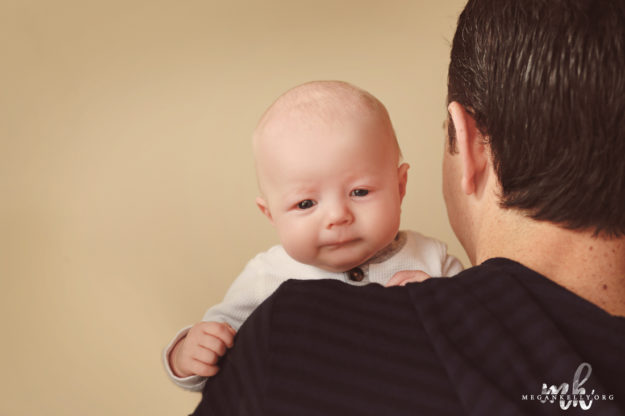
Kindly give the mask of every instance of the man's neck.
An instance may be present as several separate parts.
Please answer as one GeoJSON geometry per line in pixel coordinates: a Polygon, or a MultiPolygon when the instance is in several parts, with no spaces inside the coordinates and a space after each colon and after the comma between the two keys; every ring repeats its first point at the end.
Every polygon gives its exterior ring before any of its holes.
{"type": "Polygon", "coordinates": [[[625,316],[625,238],[615,238],[593,237],[592,233],[567,230],[545,222],[537,222],[513,213],[508,212],[503,214],[499,220],[491,223],[490,231],[485,229],[483,234],[484,238],[478,245],[479,249],[476,253],[476,265],[492,257],[504,257],[514,260],[543,275],[581,297],[596,305],[612,315],[625,316]]]}

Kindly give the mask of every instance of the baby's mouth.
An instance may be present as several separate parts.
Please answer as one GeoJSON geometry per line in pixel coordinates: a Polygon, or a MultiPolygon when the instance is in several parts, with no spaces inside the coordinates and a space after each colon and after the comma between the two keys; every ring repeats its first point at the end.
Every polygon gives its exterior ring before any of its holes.
{"type": "Polygon", "coordinates": [[[358,241],[357,237],[352,239],[338,240],[338,241],[325,244],[324,245],[325,248],[333,250],[351,245],[357,242],[358,241]]]}

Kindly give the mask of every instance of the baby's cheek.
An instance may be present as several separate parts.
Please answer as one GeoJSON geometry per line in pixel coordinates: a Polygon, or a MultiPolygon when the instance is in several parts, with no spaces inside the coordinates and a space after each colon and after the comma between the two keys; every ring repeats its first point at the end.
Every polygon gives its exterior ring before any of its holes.
{"type": "Polygon", "coordinates": [[[371,228],[375,230],[376,234],[380,234],[395,233],[399,227],[400,221],[400,209],[398,205],[390,204],[380,204],[375,211],[375,213],[371,213],[369,223],[371,228]]]}
{"type": "Polygon", "coordinates": [[[307,264],[315,264],[315,257],[314,252],[309,246],[305,245],[300,241],[296,241],[284,246],[284,247],[287,252],[291,257],[299,262],[307,264]]]}
{"type": "Polygon", "coordinates": [[[312,263],[315,255],[315,244],[316,238],[308,233],[306,228],[299,225],[293,224],[289,227],[286,227],[281,231],[279,236],[281,241],[281,243],[289,255],[296,260],[303,263],[312,263]]]}

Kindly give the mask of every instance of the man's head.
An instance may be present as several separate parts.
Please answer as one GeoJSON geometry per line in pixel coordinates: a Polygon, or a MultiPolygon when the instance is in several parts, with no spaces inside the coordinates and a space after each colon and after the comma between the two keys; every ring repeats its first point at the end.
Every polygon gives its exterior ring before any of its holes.
{"type": "Polygon", "coordinates": [[[290,256],[301,262],[335,272],[348,270],[364,262],[392,242],[399,228],[401,202],[405,192],[408,165],[400,163],[400,151],[387,111],[381,103],[370,94],[347,83],[331,81],[306,83],[285,93],[265,112],[254,134],[253,143],[259,185],[262,197],[257,198],[257,205],[276,227],[281,243],[290,256]]]}
{"type": "MultiPolygon", "coordinates": [[[[499,201],[502,207],[516,210],[535,220],[551,222],[565,228],[611,236],[625,236],[625,53],[625,2],[617,0],[470,0],[460,16],[452,47],[448,86],[448,103],[458,103],[480,132],[480,139],[485,142],[499,185],[499,201]]],[[[457,147],[454,125],[449,123],[449,150],[453,153],[457,147]]]]}

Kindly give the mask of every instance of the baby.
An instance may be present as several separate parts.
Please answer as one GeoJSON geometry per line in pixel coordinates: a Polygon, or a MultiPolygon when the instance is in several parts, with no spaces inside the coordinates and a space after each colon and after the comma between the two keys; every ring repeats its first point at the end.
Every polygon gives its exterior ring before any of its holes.
{"type": "MultiPolygon", "coordinates": [[[[401,163],[401,154],[389,116],[383,104],[370,94],[345,82],[322,81],[303,84],[285,93],[265,112],[254,133],[253,144],[260,194],[255,203],[276,228],[281,244],[253,258],[231,286],[222,303],[209,309],[200,323],[180,331],[163,354],[170,377],[180,386],[190,390],[201,390],[205,378],[218,372],[217,362],[233,344],[235,331],[260,303],[287,279],[334,279],[357,285],[372,283],[387,284],[392,276],[403,271],[418,270],[432,276],[451,276],[462,270],[461,262],[447,254],[445,244],[411,231],[399,231],[402,200],[406,191],[408,163],[401,163]]],[[[404,272],[393,279],[393,284],[403,284],[416,278],[404,272]]]]}

